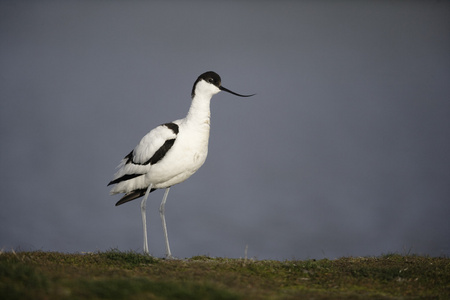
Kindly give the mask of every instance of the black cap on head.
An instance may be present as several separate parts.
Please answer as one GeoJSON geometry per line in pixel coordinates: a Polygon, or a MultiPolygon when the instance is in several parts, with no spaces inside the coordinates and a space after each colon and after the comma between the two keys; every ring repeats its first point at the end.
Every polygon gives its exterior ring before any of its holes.
{"type": "Polygon", "coordinates": [[[196,85],[199,81],[204,80],[207,82],[212,84],[219,88],[221,91],[225,91],[234,95],[242,97],[249,97],[254,95],[256,94],[246,95],[242,95],[234,92],[225,88],[225,87],[221,86],[221,80],[220,76],[216,73],[212,71],[208,71],[200,75],[195,82],[193,86],[191,94],[192,98],[195,96],[195,89],[196,85]]]}

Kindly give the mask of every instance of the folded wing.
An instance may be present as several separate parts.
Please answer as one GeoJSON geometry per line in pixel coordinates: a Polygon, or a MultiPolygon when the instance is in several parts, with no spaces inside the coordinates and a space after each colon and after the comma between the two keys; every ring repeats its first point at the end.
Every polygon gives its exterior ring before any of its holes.
{"type": "Polygon", "coordinates": [[[143,196],[150,183],[145,175],[149,172],[151,166],[159,162],[171,148],[177,138],[179,121],[163,124],[157,127],[144,136],[139,143],[121,162],[118,167],[119,169],[113,177],[108,185],[115,185],[111,190],[111,194],[125,193],[124,197],[115,205],[119,205],[143,196]]]}

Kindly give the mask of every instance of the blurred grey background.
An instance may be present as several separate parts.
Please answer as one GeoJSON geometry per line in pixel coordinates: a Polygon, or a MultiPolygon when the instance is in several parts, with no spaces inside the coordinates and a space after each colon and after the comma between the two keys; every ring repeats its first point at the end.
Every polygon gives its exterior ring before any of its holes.
{"type": "MultiPolygon", "coordinates": [[[[112,249],[142,251],[142,233],[139,200],[115,208],[119,196],[110,196],[107,186],[119,162],[149,130],[160,124],[184,117],[189,107],[192,84],[201,73],[212,69],[221,75],[224,86],[238,93],[258,93],[255,97],[246,99],[223,93],[214,96],[212,102],[212,126],[208,159],[203,167],[187,181],[172,188],[165,209],[173,255],[181,258],[204,254],[237,258],[246,255],[260,259],[325,258],[380,255],[393,252],[435,255],[450,255],[450,1],[38,1],[0,1],[0,98],[1,130],[0,183],[1,187],[0,228],[0,249],[88,252],[112,249]]],[[[164,242],[158,209],[163,194],[161,190],[151,194],[147,211],[150,253],[159,257],[164,256],[164,242]]]]}

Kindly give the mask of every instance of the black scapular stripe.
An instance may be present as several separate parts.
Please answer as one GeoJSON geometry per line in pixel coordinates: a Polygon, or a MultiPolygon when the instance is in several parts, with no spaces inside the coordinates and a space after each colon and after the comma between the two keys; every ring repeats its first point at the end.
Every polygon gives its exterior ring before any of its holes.
{"type": "Polygon", "coordinates": [[[173,123],[166,123],[161,125],[165,126],[173,131],[175,135],[176,134],[177,135],[179,131],[179,126],[177,124],[173,123]]]}
{"type": "Polygon", "coordinates": [[[169,139],[171,140],[166,140],[164,144],[159,148],[149,160],[142,164],[145,165],[146,165],[150,163],[151,165],[155,164],[162,159],[165,155],[170,149],[173,145],[175,141],[175,139],[169,139]]]}
{"type": "MultiPolygon", "coordinates": [[[[170,139],[165,141],[165,142],[153,155],[149,160],[143,163],[137,163],[133,161],[134,155],[133,156],[134,149],[128,155],[123,158],[126,159],[125,165],[130,163],[138,165],[146,165],[150,164],[151,165],[155,164],[162,159],[165,155],[172,147],[176,139],[170,139]]],[[[108,183],[108,186],[113,184],[117,184],[117,183],[135,178],[145,174],[126,174],[108,183]]],[[[162,126],[165,126],[174,132],[174,134],[178,134],[179,130],[179,126],[174,123],[166,123],[162,126]]],[[[124,196],[119,202],[126,197],[130,196],[135,192],[131,192],[131,193],[124,196]]],[[[121,204],[135,199],[135,198],[132,199],[115,205],[119,205],[121,204]]],[[[137,196],[137,198],[141,196],[137,196]]],[[[145,188],[144,191],[145,194],[145,188]]]]}
{"type": "MultiPolygon", "coordinates": [[[[157,150],[149,160],[143,163],[137,163],[133,161],[133,151],[132,151],[124,158],[127,159],[126,163],[130,162],[134,164],[141,165],[146,165],[150,164],[152,165],[156,163],[163,158],[173,145],[175,141],[175,139],[168,139],[170,140],[166,140],[164,144],[157,150]]],[[[173,123],[166,123],[161,125],[165,126],[170,129],[177,135],[179,131],[179,128],[177,124],[173,123]]]]}

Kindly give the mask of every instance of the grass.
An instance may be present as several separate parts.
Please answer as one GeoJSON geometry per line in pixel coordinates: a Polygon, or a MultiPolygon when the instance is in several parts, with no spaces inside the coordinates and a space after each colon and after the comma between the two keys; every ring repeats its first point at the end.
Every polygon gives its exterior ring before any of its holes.
{"type": "Polygon", "coordinates": [[[450,259],[409,255],[405,256],[395,254],[378,257],[311,260],[298,260],[282,261],[214,258],[199,256],[184,260],[164,260],[132,252],[112,251],[82,254],[68,254],[52,252],[0,252],[0,299],[254,299],[450,299],[450,259]]]}

